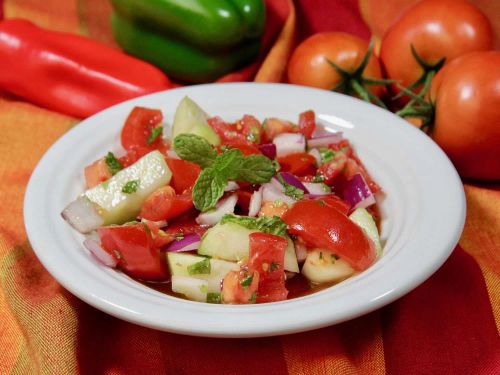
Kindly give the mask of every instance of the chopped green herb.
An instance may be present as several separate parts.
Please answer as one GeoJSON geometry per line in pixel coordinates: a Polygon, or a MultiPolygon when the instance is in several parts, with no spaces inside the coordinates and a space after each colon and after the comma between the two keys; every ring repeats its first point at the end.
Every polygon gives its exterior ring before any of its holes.
{"type": "Polygon", "coordinates": [[[112,152],[108,152],[108,153],[105,158],[105,161],[111,174],[114,175],[122,169],[122,166],[120,162],[115,156],[112,152]]]}
{"type": "Polygon", "coordinates": [[[254,292],[251,296],[249,300],[250,303],[256,303],[257,298],[257,294],[254,292]]]}
{"type": "Polygon", "coordinates": [[[327,163],[332,160],[335,155],[335,151],[326,147],[320,147],[319,149],[321,157],[323,163],[327,163]]]}
{"type": "Polygon", "coordinates": [[[320,175],[321,174],[316,174],[311,181],[311,182],[315,183],[324,182],[324,176],[320,175]]]}
{"type": "Polygon", "coordinates": [[[203,260],[188,266],[187,269],[189,275],[204,274],[210,274],[211,270],[210,259],[208,258],[203,259],[203,260]]]}
{"type": "Polygon", "coordinates": [[[304,194],[304,190],[298,188],[285,182],[284,179],[281,174],[277,174],[278,179],[283,186],[285,190],[284,191],[285,195],[289,196],[297,200],[298,200],[302,199],[304,194]]]}
{"type": "Polygon", "coordinates": [[[122,191],[123,193],[130,194],[136,192],[139,187],[140,183],[140,180],[138,179],[136,180],[131,180],[129,181],[123,186],[122,191]]]}
{"type": "Polygon", "coordinates": [[[240,281],[241,286],[246,287],[250,286],[253,280],[253,273],[252,275],[247,277],[240,281]]]}
{"type": "Polygon", "coordinates": [[[184,234],[181,232],[179,232],[175,234],[174,237],[175,240],[179,241],[183,239],[184,239],[184,234]]]}
{"type": "Polygon", "coordinates": [[[281,268],[281,267],[280,263],[275,262],[271,262],[270,268],[270,272],[272,272],[281,268]]]}
{"type": "Polygon", "coordinates": [[[217,304],[221,304],[222,302],[222,297],[221,293],[212,292],[208,292],[210,293],[207,293],[207,297],[206,302],[208,303],[217,304]]]}
{"type": "Polygon", "coordinates": [[[227,214],[223,216],[220,222],[221,225],[230,222],[243,226],[249,229],[255,229],[263,232],[281,236],[286,238],[287,234],[287,225],[282,219],[277,216],[270,217],[268,216],[263,216],[258,218],[243,216],[239,216],[231,214],[227,214]]]}
{"type": "Polygon", "coordinates": [[[147,140],[147,144],[150,144],[154,142],[163,132],[163,126],[159,125],[161,126],[157,126],[151,130],[151,132],[147,140]]]}
{"type": "Polygon", "coordinates": [[[327,193],[331,192],[331,188],[327,185],[323,183],[322,186],[322,188],[324,192],[329,192],[327,193]]]}

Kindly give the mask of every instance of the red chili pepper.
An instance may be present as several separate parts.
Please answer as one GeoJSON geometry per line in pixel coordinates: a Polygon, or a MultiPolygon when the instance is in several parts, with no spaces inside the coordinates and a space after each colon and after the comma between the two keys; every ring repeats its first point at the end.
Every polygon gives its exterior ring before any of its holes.
{"type": "Polygon", "coordinates": [[[0,88],[27,99],[33,103],[62,113],[81,118],[86,117],[119,102],[149,93],[167,89],[173,86],[163,72],[149,64],[89,38],[72,34],[45,30],[26,20],[11,19],[0,22],[0,88]]]}

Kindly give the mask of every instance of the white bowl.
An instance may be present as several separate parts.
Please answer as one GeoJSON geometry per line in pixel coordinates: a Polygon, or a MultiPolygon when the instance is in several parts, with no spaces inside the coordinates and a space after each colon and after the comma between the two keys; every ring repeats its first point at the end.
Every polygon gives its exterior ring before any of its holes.
{"type": "Polygon", "coordinates": [[[291,333],[313,329],[345,321],[377,309],[402,296],[420,284],[439,268],[448,257],[459,239],[465,219],[465,201],[462,184],[450,161],[434,142],[420,131],[386,110],[350,97],[322,90],[282,84],[235,83],[191,86],[154,94],[131,100],[109,108],[78,124],[53,145],[42,158],[32,175],[25,196],[24,218],[29,239],[39,259],[51,274],[68,290],[91,305],[116,317],[151,328],[184,334],[218,337],[254,337],[291,333]],[[100,265],[82,245],[83,237],[69,226],[60,216],[62,209],[84,189],[83,167],[117,146],[120,129],[133,106],[159,108],[163,111],[166,123],[170,124],[177,104],[187,94],[210,114],[233,120],[250,113],[261,119],[273,116],[295,121],[301,111],[313,109],[324,126],[341,129],[354,146],[369,171],[385,192],[385,198],[379,202],[382,214],[381,233],[384,245],[383,257],[367,270],[335,286],[307,296],[276,303],[234,306],[197,303],[166,295],[142,285],[119,272],[100,265]]]}

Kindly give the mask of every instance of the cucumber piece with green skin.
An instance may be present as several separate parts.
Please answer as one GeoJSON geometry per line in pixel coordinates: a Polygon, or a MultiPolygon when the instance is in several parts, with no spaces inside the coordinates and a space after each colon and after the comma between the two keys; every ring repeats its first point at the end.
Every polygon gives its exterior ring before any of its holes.
{"type": "Polygon", "coordinates": [[[139,213],[142,205],[147,196],[159,188],[166,185],[170,182],[172,174],[166,163],[163,155],[158,151],[152,151],[130,166],[120,171],[104,182],[86,191],[72,202],[68,204],[62,213],[63,218],[67,221],[77,230],[82,233],[87,233],[104,225],[121,224],[135,219],[139,213]]]}
{"type": "Polygon", "coordinates": [[[192,277],[184,276],[173,275],[171,279],[172,287],[172,292],[183,294],[190,300],[202,302],[206,302],[207,298],[208,288],[208,281],[192,277]]]}
{"type": "MultiPolygon", "coordinates": [[[[203,236],[197,254],[210,256],[230,261],[239,261],[249,256],[249,234],[259,232],[258,230],[250,229],[232,222],[228,222],[223,224],[218,224],[207,230],[203,236]]],[[[285,251],[284,269],[291,272],[299,272],[299,269],[293,242],[288,236],[288,245],[285,251]]]]}
{"type": "Polygon", "coordinates": [[[216,132],[210,127],[207,121],[208,116],[196,103],[186,96],[180,102],[176,110],[172,127],[172,138],[174,138],[178,135],[184,133],[194,134],[204,138],[213,145],[220,145],[220,139],[216,132]]]}
{"type": "Polygon", "coordinates": [[[354,222],[363,229],[365,233],[373,242],[375,246],[376,253],[376,257],[379,258],[382,253],[382,248],[380,238],[376,224],[371,214],[364,208],[358,208],[353,211],[349,217],[350,220],[354,222]]]}
{"type": "Polygon", "coordinates": [[[320,249],[316,249],[309,252],[302,268],[302,274],[310,281],[318,284],[339,282],[353,275],[355,271],[344,259],[336,259],[332,253],[320,249]]]}
{"type": "Polygon", "coordinates": [[[166,163],[165,158],[160,152],[155,150],[147,154],[130,166],[120,171],[106,181],[86,191],[83,195],[96,206],[98,212],[103,219],[103,225],[118,224],[122,224],[128,221],[135,219],[138,214],[145,199],[153,192],[159,188],[168,184],[172,178],[172,173],[166,163]],[[131,181],[138,181],[137,189],[135,191],[128,193],[123,192],[124,186],[131,181]]]}
{"type": "Polygon", "coordinates": [[[192,266],[200,262],[205,262],[208,258],[190,254],[169,252],[171,253],[167,253],[167,261],[171,276],[184,276],[207,281],[208,292],[221,292],[221,280],[231,271],[240,271],[240,266],[236,263],[218,259],[209,259],[210,267],[210,273],[190,273],[190,269],[193,270],[192,266]]]}

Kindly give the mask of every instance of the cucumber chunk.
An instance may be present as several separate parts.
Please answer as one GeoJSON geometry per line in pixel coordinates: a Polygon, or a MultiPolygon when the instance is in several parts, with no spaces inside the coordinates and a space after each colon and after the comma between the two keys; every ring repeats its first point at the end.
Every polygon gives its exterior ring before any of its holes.
{"type": "Polygon", "coordinates": [[[184,276],[172,276],[171,280],[172,284],[172,291],[185,295],[190,300],[202,302],[206,302],[207,298],[208,288],[208,281],[192,277],[184,276]]]}
{"type": "Polygon", "coordinates": [[[204,138],[213,145],[217,145],[220,144],[220,139],[216,132],[210,127],[207,121],[208,116],[196,103],[186,96],[180,102],[176,110],[172,127],[172,138],[173,138],[182,133],[186,133],[195,134],[204,138]]]}
{"type": "Polygon", "coordinates": [[[166,185],[170,182],[172,174],[166,163],[163,155],[158,151],[152,151],[141,158],[136,162],[130,166],[120,171],[108,180],[86,191],[84,195],[87,199],[95,205],[99,214],[103,220],[103,225],[117,224],[121,224],[136,218],[145,199],[153,192],[159,188],[166,185]],[[138,181],[137,189],[129,194],[122,191],[125,185],[133,181],[138,181]]]}
{"type": "Polygon", "coordinates": [[[376,224],[371,214],[364,208],[357,208],[349,217],[350,220],[354,222],[363,229],[367,236],[374,242],[376,253],[377,258],[381,256],[382,252],[382,248],[380,238],[376,224]]]}
{"type": "Polygon", "coordinates": [[[354,274],[354,270],[344,259],[336,259],[332,253],[324,251],[320,249],[316,249],[309,252],[302,268],[302,273],[310,282],[317,283],[339,282],[354,274]]]}
{"type": "Polygon", "coordinates": [[[231,271],[238,271],[240,268],[237,263],[218,259],[209,259],[210,267],[210,273],[193,273],[193,266],[207,260],[208,258],[190,254],[180,253],[167,253],[167,260],[171,276],[183,276],[207,281],[208,292],[221,292],[221,282],[226,275],[231,271]]]}

